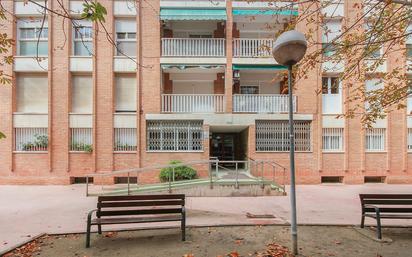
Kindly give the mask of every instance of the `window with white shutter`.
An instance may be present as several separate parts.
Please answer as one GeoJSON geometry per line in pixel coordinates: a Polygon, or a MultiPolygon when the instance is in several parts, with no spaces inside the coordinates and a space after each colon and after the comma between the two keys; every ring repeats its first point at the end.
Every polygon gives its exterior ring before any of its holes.
{"type": "Polygon", "coordinates": [[[47,75],[29,74],[18,74],[17,77],[16,93],[17,101],[17,112],[28,113],[48,113],[48,80],[47,75]]]}
{"type": "Polygon", "coordinates": [[[115,98],[116,100],[115,107],[116,112],[136,112],[137,91],[136,79],[134,76],[126,75],[117,75],[115,81],[115,98]]]}
{"type": "Polygon", "coordinates": [[[72,77],[71,100],[71,113],[78,113],[91,114],[93,111],[93,95],[92,76],[82,75],[76,75],[72,77]]]}

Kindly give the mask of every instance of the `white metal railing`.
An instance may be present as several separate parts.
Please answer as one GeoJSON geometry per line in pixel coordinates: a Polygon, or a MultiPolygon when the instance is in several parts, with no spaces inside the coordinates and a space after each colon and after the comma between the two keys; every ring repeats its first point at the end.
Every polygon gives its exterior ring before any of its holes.
{"type": "Polygon", "coordinates": [[[274,39],[256,39],[240,38],[236,38],[238,39],[233,39],[233,57],[271,57],[272,55],[271,53],[274,42],[274,39]]]}
{"type": "Polygon", "coordinates": [[[366,132],[365,136],[366,138],[365,143],[366,151],[373,152],[385,151],[386,133],[386,129],[384,128],[370,128],[372,129],[367,129],[366,132]]]}
{"type": "Polygon", "coordinates": [[[322,131],[322,148],[324,152],[344,151],[343,150],[343,145],[344,129],[342,128],[323,128],[322,131]]]}
{"type": "Polygon", "coordinates": [[[167,57],[225,57],[225,38],[162,38],[162,56],[167,57]]]}
{"type": "Polygon", "coordinates": [[[191,94],[162,94],[162,112],[169,113],[219,113],[224,112],[225,104],[224,95],[210,94],[197,94],[199,95],[191,94]]]}
{"type": "Polygon", "coordinates": [[[48,151],[48,128],[31,128],[25,127],[27,128],[14,128],[15,138],[15,151],[48,151]]]}
{"type": "Polygon", "coordinates": [[[136,151],[137,149],[137,139],[136,135],[137,129],[135,128],[114,128],[114,140],[115,142],[114,151],[136,151]]]}
{"type": "MultiPolygon", "coordinates": [[[[289,111],[288,104],[288,95],[272,94],[237,94],[233,96],[233,112],[266,113],[285,113],[289,111]]],[[[296,112],[296,96],[293,96],[293,112],[296,112]]]]}
{"type": "Polygon", "coordinates": [[[93,136],[92,135],[92,128],[70,128],[71,137],[70,150],[71,151],[78,151],[91,152],[93,151],[92,140],[93,136]]]}

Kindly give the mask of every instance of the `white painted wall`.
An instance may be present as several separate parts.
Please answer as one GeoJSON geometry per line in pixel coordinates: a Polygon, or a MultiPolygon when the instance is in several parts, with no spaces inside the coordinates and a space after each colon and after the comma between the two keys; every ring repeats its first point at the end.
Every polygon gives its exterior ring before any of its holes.
{"type": "Polygon", "coordinates": [[[173,31],[173,37],[177,38],[179,37],[183,38],[187,38],[188,37],[188,33],[191,34],[211,34],[213,37],[213,33],[217,28],[217,21],[189,21],[191,22],[183,21],[171,21],[167,23],[167,27],[172,29],[173,31]]]}
{"type": "Polygon", "coordinates": [[[213,94],[214,92],[214,82],[212,81],[173,81],[173,94],[213,94]]]}
{"type": "Polygon", "coordinates": [[[243,86],[253,86],[258,85],[259,87],[260,94],[280,94],[280,83],[278,77],[275,73],[271,73],[249,72],[241,72],[240,75],[240,85],[243,86]]]}

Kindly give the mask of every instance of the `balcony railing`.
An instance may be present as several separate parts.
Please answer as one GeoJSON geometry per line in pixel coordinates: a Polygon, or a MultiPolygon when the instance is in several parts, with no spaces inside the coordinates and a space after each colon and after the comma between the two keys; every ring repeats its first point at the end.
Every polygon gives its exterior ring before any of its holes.
{"type": "Polygon", "coordinates": [[[162,56],[165,57],[225,57],[225,38],[162,38],[162,56]]]}
{"type": "Polygon", "coordinates": [[[274,42],[274,39],[252,39],[242,38],[238,38],[233,40],[233,57],[237,58],[240,57],[252,58],[259,57],[271,57],[272,55],[271,53],[274,42]]]}
{"type": "Polygon", "coordinates": [[[224,95],[217,95],[201,94],[197,95],[189,94],[162,94],[162,112],[167,113],[219,113],[224,112],[225,103],[224,99],[224,95]]]}
{"type": "MultiPolygon", "coordinates": [[[[233,96],[233,112],[242,113],[287,113],[289,109],[288,106],[288,95],[270,94],[261,94],[257,95],[249,94],[238,94],[233,96]]],[[[293,96],[293,112],[296,112],[296,96],[293,96]]]]}

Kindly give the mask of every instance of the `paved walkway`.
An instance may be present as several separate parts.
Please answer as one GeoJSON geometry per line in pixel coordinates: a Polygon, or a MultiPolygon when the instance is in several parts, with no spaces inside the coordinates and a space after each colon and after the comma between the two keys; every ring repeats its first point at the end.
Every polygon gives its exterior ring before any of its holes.
{"type": "MultiPolygon", "coordinates": [[[[84,185],[73,185],[71,186],[0,186],[0,252],[41,233],[53,233],[76,232],[84,231],[87,212],[96,207],[96,199],[92,197],[86,198],[84,185]]],[[[360,207],[358,193],[412,193],[412,185],[398,185],[368,184],[366,185],[310,185],[297,187],[298,223],[305,224],[360,224],[360,207]]],[[[191,198],[187,199],[188,216],[187,225],[201,225],[208,226],[212,225],[237,224],[283,224],[289,222],[289,196],[272,196],[270,197],[205,197],[191,198]],[[258,214],[269,214],[274,215],[275,219],[248,219],[245,213],[258,214]]],[[[403,225],[412,225],[412,220],[385,220],[382,224],[403,225]]],[[[373,220],[368,220],[369,224],[373,224],[373,220]]]]}

